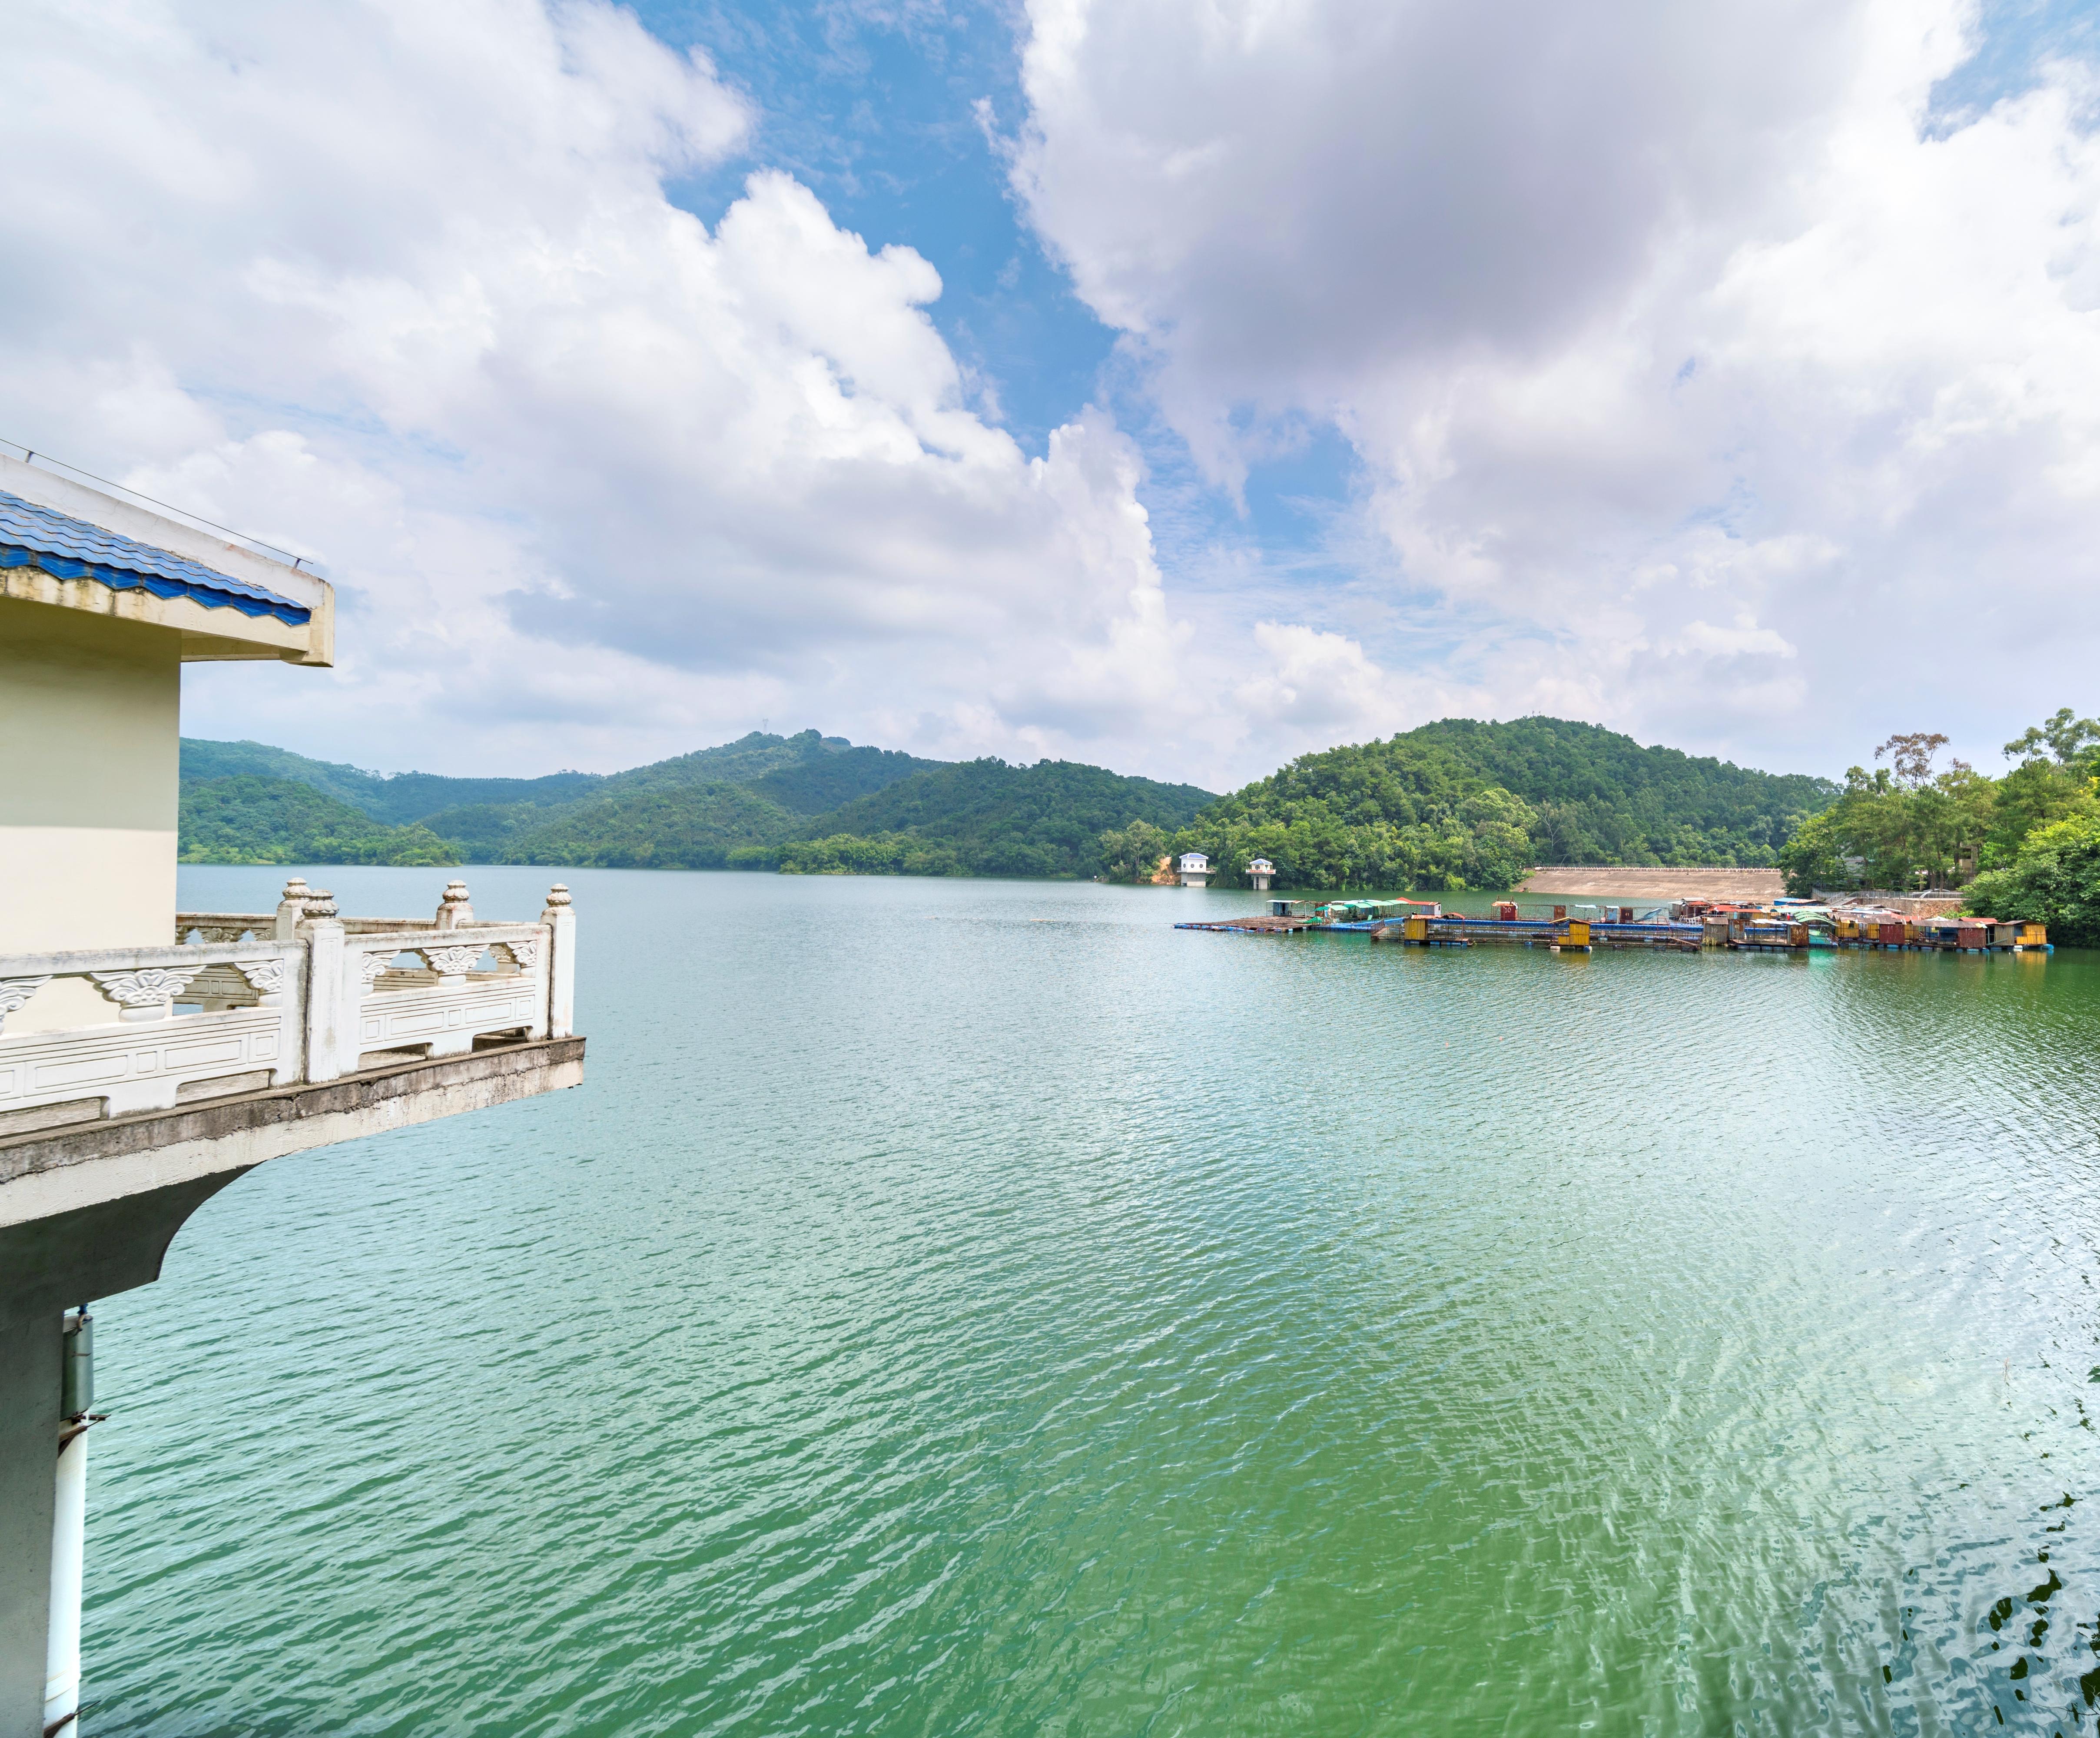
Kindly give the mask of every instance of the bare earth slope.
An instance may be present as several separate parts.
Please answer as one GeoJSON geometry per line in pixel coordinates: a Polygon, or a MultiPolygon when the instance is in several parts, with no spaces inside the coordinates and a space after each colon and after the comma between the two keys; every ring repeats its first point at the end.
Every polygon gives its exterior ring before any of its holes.
{"type": "Polygon", "coordinates": [[[1777,869],[1723,867],[1680,867],[1570,866],[1536,868],[1517,888],[1520,892],[1540,895],[1619,896],[1631,899],[1770,899],[1785,893],[1782,873],[1777,869]]]}

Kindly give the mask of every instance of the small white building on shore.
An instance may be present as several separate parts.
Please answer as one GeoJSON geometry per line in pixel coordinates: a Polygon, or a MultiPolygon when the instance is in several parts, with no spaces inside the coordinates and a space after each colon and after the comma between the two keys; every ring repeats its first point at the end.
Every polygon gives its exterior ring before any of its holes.
{"type": "Polygon", "coordinates": [[[1182,854],[1179,862],[1179,878],[1181,885],[1187,887],[1203,888],[1207,886],[1211,874],[1210,861],[1206,854],[1199,852],[1191,852],[1182,854]]]}
{"type": "Polygon", "coordinates": [[[1253,889],[1258,891],[1268,891],[1273,884],[1274,866],[1271,860],[1258,857],[1250,861],[1247,868],[1253,889]]]}

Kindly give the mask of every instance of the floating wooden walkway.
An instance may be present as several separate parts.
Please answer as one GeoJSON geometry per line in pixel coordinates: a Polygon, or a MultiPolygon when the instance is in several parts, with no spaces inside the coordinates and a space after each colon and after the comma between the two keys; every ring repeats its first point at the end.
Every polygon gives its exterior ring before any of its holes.
{"type": "MultiPolygon", "coordinates": [[[[1210,921],[1189,921],[1175,924],[1175,929],[1224,933],[1299,934],[1317,926],[1308,918],[1251,915],[1242,919],[1210,921]]],[[[1320,925],[1317,927],[1352,927],[1320,925]]]]}

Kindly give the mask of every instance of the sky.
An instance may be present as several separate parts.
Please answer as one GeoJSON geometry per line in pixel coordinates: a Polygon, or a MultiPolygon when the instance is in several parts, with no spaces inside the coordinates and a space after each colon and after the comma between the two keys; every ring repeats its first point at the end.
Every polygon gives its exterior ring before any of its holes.
{"type": "Polygon", "coordinates": [[[2050,0],[1616,0],[1595,7],[1410,0],[810,0],[809,3],[15,0],[0,78],[13,119],[0,293],[0,434],[313,558],[339,589],[338,668],[191,668],[184,726],[382,770],[485,774],[618,769],[764,729],[809,728],[942,758],[1061,757],[1224,790],[1304,752],[1452,716],[1560,715],[1770,770],[1839,774],[1892,732],[1937,729],[1987,771],[2010,737],[2061,704],[2100,712],[2100,33],[2091,11],[2050,0]]]}

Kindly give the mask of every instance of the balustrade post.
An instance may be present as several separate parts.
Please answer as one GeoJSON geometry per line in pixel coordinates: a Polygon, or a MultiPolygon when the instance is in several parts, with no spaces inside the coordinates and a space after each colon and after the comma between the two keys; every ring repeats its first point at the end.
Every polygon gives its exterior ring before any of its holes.
{"type": "Polygon", "coordinates": [[[307,898],[305,919],[298,925],[298,936],[306,942],[307,955],[305,1046],[306,1078],[315,1083],[336,1079],[347,1071],[343,1056],[349,1050],[355,1062],[355,1012],[350,1005],[346,977],[345,928],[337,919],[337,909],[330,894],[318,891],[307,898]]]}
{"type": "Polygon", "coordinates": [[[311,894],[307,883],[299,876],[288,880],[276,912],[273,940],[289,942],[296,937],[299,924],[306,914],[305,908],[311,894]]]}
{"type": "Polygon", "coordinates": [[[435,915],[435,927],[440,931],[472,925],[476,922],[466,885],[462,880],[454,880],[448,883],[435,915]]]}
{"type": "Polygon", "coordinates": [[[564,1039],[572,1034],[574,1016],[574,970],[575,921],[570,893],[566,886],[558,883],[551,889],[540,920],[549,926],[549,954],[548,978],[548,1036],[564,1039]]]}

